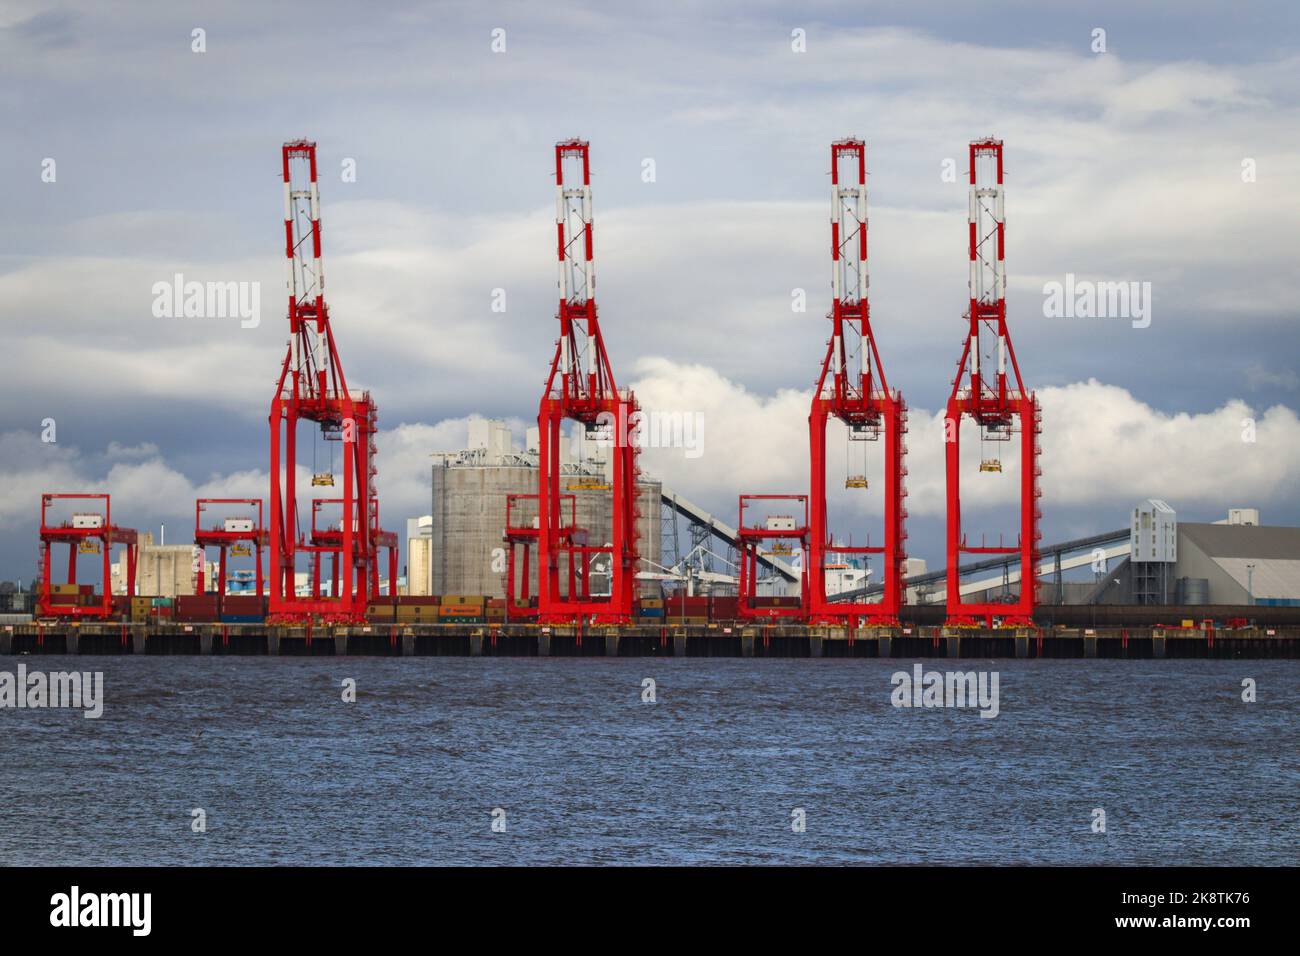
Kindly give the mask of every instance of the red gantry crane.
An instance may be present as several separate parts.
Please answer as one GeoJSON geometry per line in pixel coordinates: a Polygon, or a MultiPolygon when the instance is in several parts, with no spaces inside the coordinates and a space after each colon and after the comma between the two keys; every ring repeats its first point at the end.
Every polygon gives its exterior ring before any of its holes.
{"type": "Polygon", "coordinates": [[[263,521],[263,503],[261,499],[243,498],[201,498],[196,500],[195,529],[194,542],[201,551],[197,567],[196,594],[205,594],[205,577],[206,549],[211,546],[219,549],[218,569],[216,590],[219,605],[224,597],[227,585],[227,552],[240,556],[255,556],[256,595],[263,596],[263,550],[270,540],[263,521]],[[218,506],[229,510],[236,506],[244,506],[245,514],[226,515],[220,523],[204,527],[202,515],[210,506],[218,506]]]}
{"type": "Polygon", "coordinates": [[[866,149],[862,140],[844,139],[831,145],[832,210],[831,215],[833,308],[830,314],[832,332],[810,410],[810,476],[808,578],[809,602],[807,619],[813,623],[896,625],[904,596],[905,538],[905,463],[906,406],[901,394],[889,389],[870,322],[869,296],[866,149]],[[827,517],[826,482],[826,432],[832,416],[844,423],[848,431],[848,489],[867,489],[864,442],[880,441],[883,446],[883,540],[880,546],[835,546],[827,517]],[[831,602],[827,594],[826,569],[847,556],[881,554],[883,594],[879,602],[831,602]],[[856,448],[861,448],[862,466],[855,472],[856,448]]]}
{"type": "MultiPolygon", "coordinates": [[[[331,557],[331,595],[341,594],[341,580],[343,535],[342,520],[344,501],[339,498],[320,498],[312,500],[309,540],[301,549],[310,554],[311,573],[311,596],[315,599],[321,597],[321,571],[322,557],[331,557]],[[338,522],[328,523],[329,518],[323,516],[324,506],[338,506],[340,516],[338,522]]],[[[389,598],[396,597],[398,543],[396,533],[380,530],[375,535],[376,555],[380,547],[388,550],[389,598]]],[[[379,560],[369,562],[368,593],[371,599],[380,596],[379,560]]],[[[372,497],[370,503],[373,525],[378,528],[378,498],[372,497]]]]}
{"type": "MultiPolygon", "coordinates": [[[[362,622],[377,576],[377,561],[381,535],[377,508],[366,505],[375,500],[375,435],[378,411],[368,392],[349,392],[333,336],[325,298],[321,256],[320,206],[317,179],[316,143],[300,140],[282,146],[285,246],[288,269],[289,343],[271,408],[270,576],[269,614],[273,621],[306,621],[318,616],[325,622],[362,622]],[[297,427],[300,420],[316,423],[327,448],[332,441],[341,444],[342,514],[338,544],[308,544],[302,536],[297,499],[297,427]],[[336,553],[341,579],[339,586],[329,597],[296,595],[295,578],[298,553],[315,554],[322,551],[336,553]]],[[[334,487],[333,452],[329,473],[313,469],[312,487],[334,487]]]]}
{"type": "Polygon", "coordinates": [[[631,433],[640,414],[633,393],[618,389],[598,323],[595,295],[589,143],[575,139],[558,143],[555,148],[560,335],[539,409],[539,620],[542,624],[577,622],[618,624],[631,622],[638,561],[636,488],[638,447],[631,433]],[[565,419],[580,423],[590,437],[603,439],[611,457],[611,534],[608,546],[585,544],[565,524],[562,504],[560,455],[561,427],[565,419]],[[610,565],[610,593],[606,598],[561,590],[561,561],[577,561],[585,581],[590,565],[604,554],[610,565]]]}
{"type": "MultiPolygon", "coordinates": [[[[522,619],[536,619],[540,608],[531,604],[531,552],[538,544],[540,536],[540,518],[538,514],[527,515],[529,502],[535,509],[540,496],[528,494],[507,494],[506,525],[503,534],[503,541],[507,546],[507,565],[505,586],[506,600],[506,622],[513,622],[522,619]]],[[[569,514],[568,523],[561,526],[561,540],[567,544],[586,544],[586,531],[576,526],[576,496],[571,494],[561,495],[561,512],[567,507],[569,514]]],[[[586,565],[578,566],[571,546],[567,551],[568,558],[567,577],[569,594],[577,595],[585,601],[589,595],[589,582],[586,565]]]]}
{"type": "Polygon", "coordinates": [[[91,617],[105,619],[112,615],[111,552],[113,545],[126,546],[126,595],[131,598],[135,594],[138,548],[136,530],[114,526],[111,519],[111,502],[109,494],[59,494],[47,493],[42,495],[40,537],[41,580],[36,616],[74,618],[91,617]],[[52,552],[54,544],[65,544],[69,547],[66,584],[75,587],[77,583],[77,558],[80,553],[96,553],[102,556],[102,581],[100,599],[96,604],[81,604],[78,594],[53,594],[51,579],[52,552]],[[74,510],[70,518],[52,524],[49,509],[57,501],[94,502],[83,507],[94,510],[74,510]]]}
{"type": "MultiPolygon", "coordinates": [[[[1005,229],[1002,142],[991,138],[972,142],[969,148],[969,327],[945,417],[947,496],[947,623],[952,626],[992,626],[995,616],[1006,626],[1033,626],[1039,534],[1038,435],[1041,430],[1041,413],[1035,396],[1024,387],[1006,321],[1005,229]],[[981,450],[989,443],[1010,442],[1018,426],[1021,441],[1020,534],[1017,546],[970,546],[962,529],[960,505],[960,430],[963,417],[968,415],[980,429],[981,450]],[[1019,598],[1006,603],[965,603],[961,600],[959,565],[963,554],[1019,554],[1020,588],[1019,598]],[[1008,381],[1008,365],[1014,381],[1008,381]]],[[[999,455],[981,455],[980,473],[1002,473],[999,455]]]]}
{"type": "Polygon", "coordinates": [[[809,535],[809,496],[786,494],[741,494],[739,500],[736,546],[740,553],[740,570],[738,584],[738,614],[741,619],[770,618],[803,619],[807,616],[809,579],[807,573],[800,576],[799,605],[759,606],[757,595],[759,552],[767,541],[776,542],[767,553],[775,555],[792,555],[796,549],[801,553],[801,560],[807,562],[809,535]],[[784,515],[771,514],[769,509],[777,502],[790,502],[802,510],[784,515]],[[761,512],[756,522],[746,520],[746,508],[761,512]]]}

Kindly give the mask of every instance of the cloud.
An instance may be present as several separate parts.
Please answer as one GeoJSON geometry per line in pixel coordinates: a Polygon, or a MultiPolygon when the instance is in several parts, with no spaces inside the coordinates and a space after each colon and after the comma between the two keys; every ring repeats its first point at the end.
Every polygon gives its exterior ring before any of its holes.
{"type": "MultiPolygon", "coordinates": [[[[829,296],[827,143],[853,133],[869,142],[872,316],[890,380],[913,402],[909,507],[919,520],[942,513],[942,467],[933,429],[960,345],[966,284],[964,146],[991,132],[1007,141],[1009,313],[1022,369],[1045,403],[1045,510],[1129,503],[1148,479],[1216,504],[1223,495],[1274,495],[1294,410],[1260,406],[1255,448],[1222,436],[1254,407],[1231,398],[1247,387],[1259,403],[1292,399],[1300,154],[1291,132],[1300,120],[1300,63],[1285,22],[1225,21],[1211,43],[1187,31],[1174,5],[1157,25],[1117,3],[1106,9],[1111,53],[1091,55],[1087,30],[1050,9],[937,15],[930,4],[874,7],[869,27],[852,7],[823,3],[808,20],[808,53],[790,52],[788,13],[778,5],[667,3],[651,21],[595,4],[508,5],[509,53],[497,57],[473,4],[389,10],[358,20],[353,4],[322,0],[310,16],[236,2],[211,12],[207,54],[191,54],[184,10],[118,11],[72,1],[53,14],[37,0],[19,0],[0,13],[0,57],[13,81],[0,95],[22,135],[0,159],[7,229],[0,243],[0,316],[8,361],[0,386],[0,433],[56,418],[61,444],[25,446],[0,465],[16,484],[0,489],[0,523],[28,520],[40,489],[122,483],[123,507],[184,516],[202,486],[265,489],[265,413],[285,349],[278,144],[303,133],[319,140],[327,286],[336,337],[350,384],[373,389],[383,424],[379,478],[386,524],[423,506],[427,450],[456,445],[465,416],[531,417],[556,336],[551,144],[574,133],[591,137],[601,322],[620,383],[638,382],[644,402],[706,414],[705,457],[647,451],[647,467],[727,516],[739,490],[800,491],[807,487],[807,398],[825,340],[829,296]],[[1153,282],[1154,325],[1042,317],[1043,284],[1065,276],[1153,282]],[[263,322],[153,319],[151,285],[181,271],[190,280],[260,282],[263,322]],[[282,95],[305,61],[345,64],[317,77],[310,121],[282,95]],[[57,183],[40,182],[39,159],[58,159],[57,183]],[[357,159],[357,182],[339,180],[342,158],[357,159]],[[807,290],[808,311],[791,312],[793,289],[807,290]],[[657,181],[641,181],[643,158],[656,159],[657,181]],[[508,310],[492,312],[493,290],[506,290],[508,310]],[[1217,456],[1215,468],[1196,467],[1198,448],[1217,456]],[[959,181],[940,177],[951,158],[959,181]]],[[[999,507],[1012,471],[968,485],[969,508],[999,507]]],[[[880,489],[833,491],[836,515],[874,514],[880,489]]],[[[835,486],[856,453],[837,432],[830,443],[835,486]]]]}
{"type": "MultiPolygon", "coordinates": [[[[1133,503],[1149,496],[1163,497],[1185,514],[1245,505],[1285,514],[1300,465],[1300,415],[1282,405],[1259,410],[1236,398],[1207,413],[1164,413],[1137,399],[1126,389],[1092,380],[1039,391],[1044,421],[1041,462],[1044,515],[1090,531],[1114,525],[1133,503]],[[1079,525],[1080,507],[1117,516],[1079,525]]],[[[632,384],[645,411],[699,413],[704,421],[702,455],[695,458],[684,448],[647,448],[641,455],[642,470],[731,522],[739,493],[807,493],[809,391],[783,389],[766,395],[752,391],[705,366],[649,357],[637,363],[632,384]]],[[[267,497],[268,476],[256,469],[191,477],[167,463],[163,452],[148,446],[126,449],[111,443],[103,451],[42,443],[32,432],[0,432],[0,525],[19,549],[18,531],[32,534],[41,492],[105,491],[110,493],[118,522],[145,530],[168,521],[187,529],[196,497],[267,497]]],[[[428,512],[431,453],[460,450],[468,441],[468,416],[433,423],[402,423],[378,435],[378,485],[383,525],[403,536],[405,518],[428,512]]],[[[841,425],[832,422],[828,440],[828,498],[833,529],[843,539],[876,535],[881,508],[880,449],[867,442],[865,467],[860,461],[863,443],[848,443],[841,425]],[[863,492],[842,487],[848,471],[868,473],[872,487],[863,492]]],[[[916,522],[942,520],[946,503],[942,412],[915,408],[910,411],[907,507],[916,522]]],[[[1007,447],[1002,475],[979,474],[980,444],[970,430],[963,433],[963,519],[972,531],[1018,499],[1018,445],[1007,447]]],[[[531,421],[509,420],[518,446],[531,421]]],[[[309,489],[310,469],[299,467],[299,488],[309,489]]]]}
{"type": "Polygon", "coordinates": [[[1253,363],[1246,368],[1247,386],[1254,391],[1266,388],[1278,388],[1288,390],[1294,390],[1300,387],[1300,376],[1294,369],[1286,368],[1274,371],[1259,363],[1253,363]]]}
{"type": "MultiPolygon", "coordinates": [[[[148,528],[161,522],[192,521],[196,498],[269,498],[269,475],[265,470],[243,469],[192,477],[167,462],[165,453],[152,443],[126,448],[112,441],[102,450],[73,448],[65,443],[42,443],[34,432],[13,431],[0,433],[0,528],[11,529],[34,521],[38,514],[41,493],[110,493],[115,519],[124,525],[148,528]]],[[[383,523],[392,530],[404,531],[405,517],[428,511],[430,454],[438,451],[459,450],[467,445],[469,418],[464,417],[431,424],[401,424],[377,435],[378,482],[383,523]]],[[[305,509],[311,478],[311,468],[300,463],[296,476],[305,509]]],[[[520,443],[524,424],[514,420],[511,424],[520,443]]]]}
{"type": "MultiPolygon", "coordinates": [[[[1258,410],[1236,398],[1207,413],[1165,413],[1137,399],[1126,388],[1090,381],[1038,391],[1043,417],[1041,441],[1043,508],[1089,506],[1121,510],[1148,496],[1164,497],[1176,506],[1221,507],[1236,503],[1287,504],[1300,468],[1300,415],[1283,405],[1258,410]]],[[[702,365],[679,365],[661,358],[638,362],[634,386],[644,409],[698,411],[705,420],[704,455],[694,461],[677,449],[647,449],[642,465],[684,494],[720,501],[739,492],[768,493],[804,492],[808,481],[808,412],[811,390],[758,395],[702,365]]],[[[907,508],[916,516],[942,516],[947,505],[942,410],[910,409],[907,508]]],[[[964,513],[1018,501],[1019,443],[983,452],[1005,456],[1002,475],[979,474],[981,450],[976,431],[969,427],[962,434],[964,513]]],[[[828,440],[830,501],[852,514],[881,514],[879,494],[858,495],[835,485],[849,470],[859,471],[859,448],[850,449],[841,425],[832,422],[828,440]]],[[[878,446],[868,442],[868,474],[875,489],[882,462],[878,446]]]]}

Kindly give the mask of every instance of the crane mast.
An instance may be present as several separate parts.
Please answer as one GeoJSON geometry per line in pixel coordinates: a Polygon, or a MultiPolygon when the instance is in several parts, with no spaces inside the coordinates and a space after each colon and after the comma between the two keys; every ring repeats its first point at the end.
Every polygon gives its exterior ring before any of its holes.
{"type": "MultiPolygon", "coordinates": [[[[889,388],[871,327],[869,299],[866,145],[859,139],[844,139],[831,145],[832,208],[831,213],[832,307],[830,315],[832,331],[810,409],[809,592],[808,619],[815,623],[896,624],[903,597],[905,522],[905,461],[906,405],[901,394],[889,388]],[[835,546],[828,522],[826,486],[826,433],[830,418],[839,419],[848,429],[850,449],[862,442],[877,442],[883,448],[884,500],[883,542],[876,546],[835,546]],[[827,591],[827,568],[853,556],[881,555],[883,591],[880,602],[831,601],[827,591]]],[[[864,489],[869,485],[865,473],[846,477],[846,489],[864,489]]]]}
{"type": "Polygon", "coordinates": [[[633,433],[640,413],[633,393],[618,389],[600,329],[596,303],[589,143],[573,138],[555,146],[556,216],[560,332],[538,414],[540,440],[539,455],[538,616],[541,623],[626,623],[631,621],[637,569],[637,444],[633,433]],[[562,501],[560,452],[561,426],[566,419],[580,424],[588,436],[601,439],[610,452],[610,541],[604,544],[588,542],[586,533],[566,523],[562,501]],[[598,562],[608,562],[610,581],[609,596],[591,596],[587,585],[588,571],[598,562]],[[568,588],[562,588],[561,566],[568,564],[568,588]]]}
{"type": "MultiPolygon", "coordinates": [[[[376,406],[368,392],[350,392],[335,344],[324,292],[316,143],[299,139],[282,146],[282,165],[289,338],[271,409],[270,581],[269,610],[272,620],[343,622],[363,621],[368,602],[379,593],[378,549],[389,548],[390,592],[395,594],[395,535],[380,530],[375,461],[376,406]],[[317,499],[312,506],[313,526],[309,537],[303,533],[297,498],[297,427],[300,419],[316,424],[325,443],[341,444],[342,498],[317,499]],[[310,596],[299,596],[296,591],[297,558],[301,553],[309,558],[313,583],[310,596]],[[338,504],[340,513],[338,529],[316,529],[314,519],[320,503],[338,504]],[[319,593],[320,562],[331,558],[336,584],[328,598],[319,593]]],[[[332,463],[328,472],[313,471],[312,487],[335,487],[332,463]]]]}
{"type": "MultiPolygon", "coordinates": [[[[1006,626],[1033,626],[1039,533],[1038,435],[1041,431],[1041,412],[1035,396],[1025,388],[1007,326],[1005,254],[1005,220],[1003,143],[990,137],[970,143],[968,213],[969,295],[966,339],[947,406],[945,421],[947,500],[947,621],[950,626],[992,625],[995,616],[1006,626]],[[1021,442],[1020,523],[1019,542],[1013,546],[968,545],[962,528],[960,501],[961,474],[960,436],[963,417],[969,417],[979,429],[981,445],[1011,442],[1018,427],[1021,442]],[[961,598],[959,566],[963,554],[1018,556],[1020,568],[1020,595],[1005,595],[1002,602],[965,603],[961,598]]],[[[981,456],[980,473],[1002,473],[1001,458],[981,456]]]]}

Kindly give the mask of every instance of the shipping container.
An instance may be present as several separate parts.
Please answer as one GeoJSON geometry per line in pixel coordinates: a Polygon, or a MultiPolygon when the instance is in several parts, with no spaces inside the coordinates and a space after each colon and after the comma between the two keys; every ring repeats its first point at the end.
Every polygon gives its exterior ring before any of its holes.
{"type": "Polygon", "coordinates": [[[396,620],[400,622],[417,622],[421,621],[432,622],[437,619],[438,607],[425,605],[408,606],[399,604],[396,608],[396,620]]]}
{"type": "Polygon", "coordinates": [[[265,617],[268,609],[269,599],[259,597],[255,595],[225,595],[219,608],[224,620],[226,615],[265,617]]]}
{"type": "Polygon", "coordinates": [[[366,617],[369,622],[376,623],[391,623],[396,620],[395,605],[386,603],[384,604],[372,604],[367,606],[366,617]]]}
{"type": "Polygon", "coordinates": [[[713,620],[731,621],[739,618],[739,598],[735,596],[712,596],[710,604],[710,615],[713,620]]]}
{"type": "Polygon", "coordinates": [[[453,604],[445,603],[439,607],[438,611],[439,617],[448,616],[476,616],[481,615],[483,611],[483,607],[479,605],[469,604],[453,604]]]}
{"type": "Polygon", "coordinates": [[[202,622],[211,622],[216,620],[218,612],[217,596],[214,594],[181,595],[175,599],[174,616],[176,620],[189,623],[202,622]]]}
{"type": "Polygon", "coordinates": [[[695,610],[707,613],[710,599],[706,596],[690,596],[688,597],[675,597],[667,599],[666,606],[670,611],[676,610],[680,612],[684,607],[688,612],[695,610]]]}

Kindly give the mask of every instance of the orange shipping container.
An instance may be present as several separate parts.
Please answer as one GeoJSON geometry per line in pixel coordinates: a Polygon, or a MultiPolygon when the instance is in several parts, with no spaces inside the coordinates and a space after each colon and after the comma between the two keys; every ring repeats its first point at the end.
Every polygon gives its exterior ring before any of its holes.
{"type": "Polygon", "coordinates": [[[441,604],[438,611],[438,616],[476,616],[482,614],[484,608],[480,605],[466,604],[441,604]]]}

